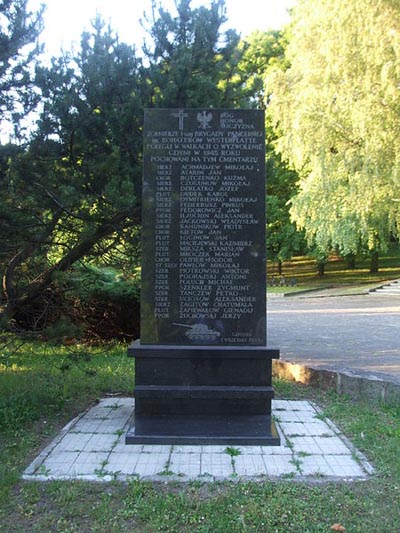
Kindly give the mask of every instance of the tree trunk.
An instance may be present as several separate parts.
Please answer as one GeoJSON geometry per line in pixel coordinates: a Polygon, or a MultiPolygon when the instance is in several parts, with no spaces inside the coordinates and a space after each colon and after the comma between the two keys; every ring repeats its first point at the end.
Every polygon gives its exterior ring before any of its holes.
{"type": "Polygon", "coordinates": [[[325,271],[325,262],[317,262],[317,267],[318,275],[322,277],[324,275],[325,271]]]}
{"type": "Polygon", "coordinates": [[[348,268],[353,270],[356,269],[356,258],[355,254],[347,254],[345,258],[347,265],[348,268]]]}
{"type": "Polygon", "coordinates": [[[17,311],[17,309],[12,303],[8,303],[4,306],[4,310],[0,313],[0,330],[9,330],[10,326],[10,322],[14,317],[17,311]]]}
{"type": "Polygon", "coordinates": [[[282,262],[279,258],[278,263],[278,274],[281,275],[282,275],[282,262]]]}
{"type": "Polygon", "coordinates": [[[371,254],[370,263],[370,273],[377,273],[379,270],[379,252],[375,251],[374,250],[371,254]]]}

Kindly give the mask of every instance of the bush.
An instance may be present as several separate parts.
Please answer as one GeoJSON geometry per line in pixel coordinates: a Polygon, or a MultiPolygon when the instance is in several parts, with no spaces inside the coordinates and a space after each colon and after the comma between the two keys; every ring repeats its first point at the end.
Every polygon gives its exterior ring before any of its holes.
{"type": "Polygon", "coordinates": [[[139,337],[140,311],[140,274],[138,270],[129,277],[114,269],[83,265],[57,277],[55,284],[62,297],[63,316],[59,315],[58,322],[63,321],[82,328],[82,334],[88,340],[107,340],[111,339],[126,340],[131,340],[139,337]]]}
{"type": "Polygon", "coordinates": [[[131,341],[139,337],[140,313],[140,273],[138,269],[128,276],[115,269],[82,264],[72,268],[66,272],[56,274],[50,287],[43,291],[35,301],[16,314],[10,327],[17,335],[34,333],[34,338],[54,343],[66,343],[80,340],[94,342],[113,340],[131,341]]]}

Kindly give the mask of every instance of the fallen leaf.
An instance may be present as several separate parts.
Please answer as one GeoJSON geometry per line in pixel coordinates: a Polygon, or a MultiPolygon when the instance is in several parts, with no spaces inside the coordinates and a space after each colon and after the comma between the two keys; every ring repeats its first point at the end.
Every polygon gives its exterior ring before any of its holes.
{"type": "Polygon", "coordinates": [[[346,531],[345,527],[340,524],[340,523],[336,523],[332,525],[330,529],[337,532],[342,532],[346,531]]]}

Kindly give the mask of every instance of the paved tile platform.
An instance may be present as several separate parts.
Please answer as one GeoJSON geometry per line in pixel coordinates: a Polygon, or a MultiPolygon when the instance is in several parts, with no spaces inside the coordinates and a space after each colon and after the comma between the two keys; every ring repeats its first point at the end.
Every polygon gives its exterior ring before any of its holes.
{"type": "Polygon", "coordinates": [[[333,423],[323,417],[318,407],[309,401],[273,400],[273,414],[281,439],[281,447],[249,446],[236,447],[205,445],[198,446],[176,445],[124,445],[125,433],[132,422],[134,403],[132,398],[104,399],[68,424],[52,442],[40,454],[24,472],[23,479],[31,480],[79,479],[93,481],[127,480],[136,478],[145,480],[182,481],[196,480],[211,481],[234,480],[264,480],[268,478],[280,478],[312,480],[346,480],[365,479],[373,473],[373,469],[364,456],[354,448],[333,423]]]}

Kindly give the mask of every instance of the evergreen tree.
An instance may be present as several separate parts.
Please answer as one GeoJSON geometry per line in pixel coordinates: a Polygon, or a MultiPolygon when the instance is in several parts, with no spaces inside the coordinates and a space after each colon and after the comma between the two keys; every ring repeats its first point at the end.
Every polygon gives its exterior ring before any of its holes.
{"type": "Polygon", "coordinates": [[[27,6],[29,0],[0,0],[0,121],[7,121],[10,130],[17,129],[21,118],[37,103],[37,95],[33,89],[32,72],[33,74],[32,62],[41,50],[37,40],[42,28],[42,18],[43,8],[37,13],[29,12],[27,6]]]}
{"type": "MultiPolygon", "coordinates": [[[[223,19],[223,1],[214,2],[211,7],[192,10],[187,0],[177,3],[178,16],[174,18],[161,9],[151,31],[155,38],[155,46],[144,67],[132,47],[120,42],[110,29],[98,18],[93,22],[93,32],[83,34],[80,49],[74,57],[67,55],[53,59],[50,67],[37,66],[36,81],[42,108],[37,127],[27,148],[18,148],[11,158],[0,153],[0,170],[4,186],[0,192],[0,201],[4,209],[0,217],[3,251],[0,259],[3,272],[2,317],[6,325],[12,318],[19,327],[40,328],[54,320],[52,302],[58,296],[53,289],[66,281],[62,273],[68,273],[74,265],[89,263],[120,268],[127,264],[133,272],[132,249],[136,260],[140,222],[140,214],[143,108],[154,106],[215,106],[236,105],[242,96],[241,81],[234,79],[234,69],[240,56],[237,50],[238,38],[234,32],[228,32],[222,40],[219,29],[223,19]]],[[[98,274],[92,269],[89,280],[98,274]]],[[[99,277],[103,284],[108,275],[99,277]]]]}
{"type": "Polygon", "coordinates": [[[225,0],[212,0],[210,7],[191,8],[191,0],[176,0],[177,16],[173,16],[162,8],[153,4],[154,18],[149,32],[153,43],[151,47],[144,48],[149,65],[147,72],[151,93],[150,97],[151,107],[237,107],[241,105],[249,106],[243,92],[243,79],[239,74],[238,65],[243,54],[239,46],[240,37],[233,29],[221,34],[221,27],[225,20],[225,0]]]}
{"type": "Polygon", "coordinates": [[[82,36],[81,50],[75,58],[64,57],[53,60],[51,67],[38,67],[36,83],[41,92],[43,108],[38,125],[28,149],[20,151],[6,167],[3,177],[5,186],[0,193],[5,215],[2,220],[6,252],[3,256],[3,292],[5,321],[17,317],[20,322],[30,326],[38,325],[38,317],[46,319],[42,306],[43,296],[49,288],[57,272],[64,272],[83,258],[100,257],[104,263],[111,254],[123,254],[122,242],[128,241],[139,224],[141,131],[142,123],[142,104],[140,88],[139,64],[132,49],[118,40],[109,29],[105,30],[101,19],[96,19],[92,34],[86,33],[82,36]]]}

